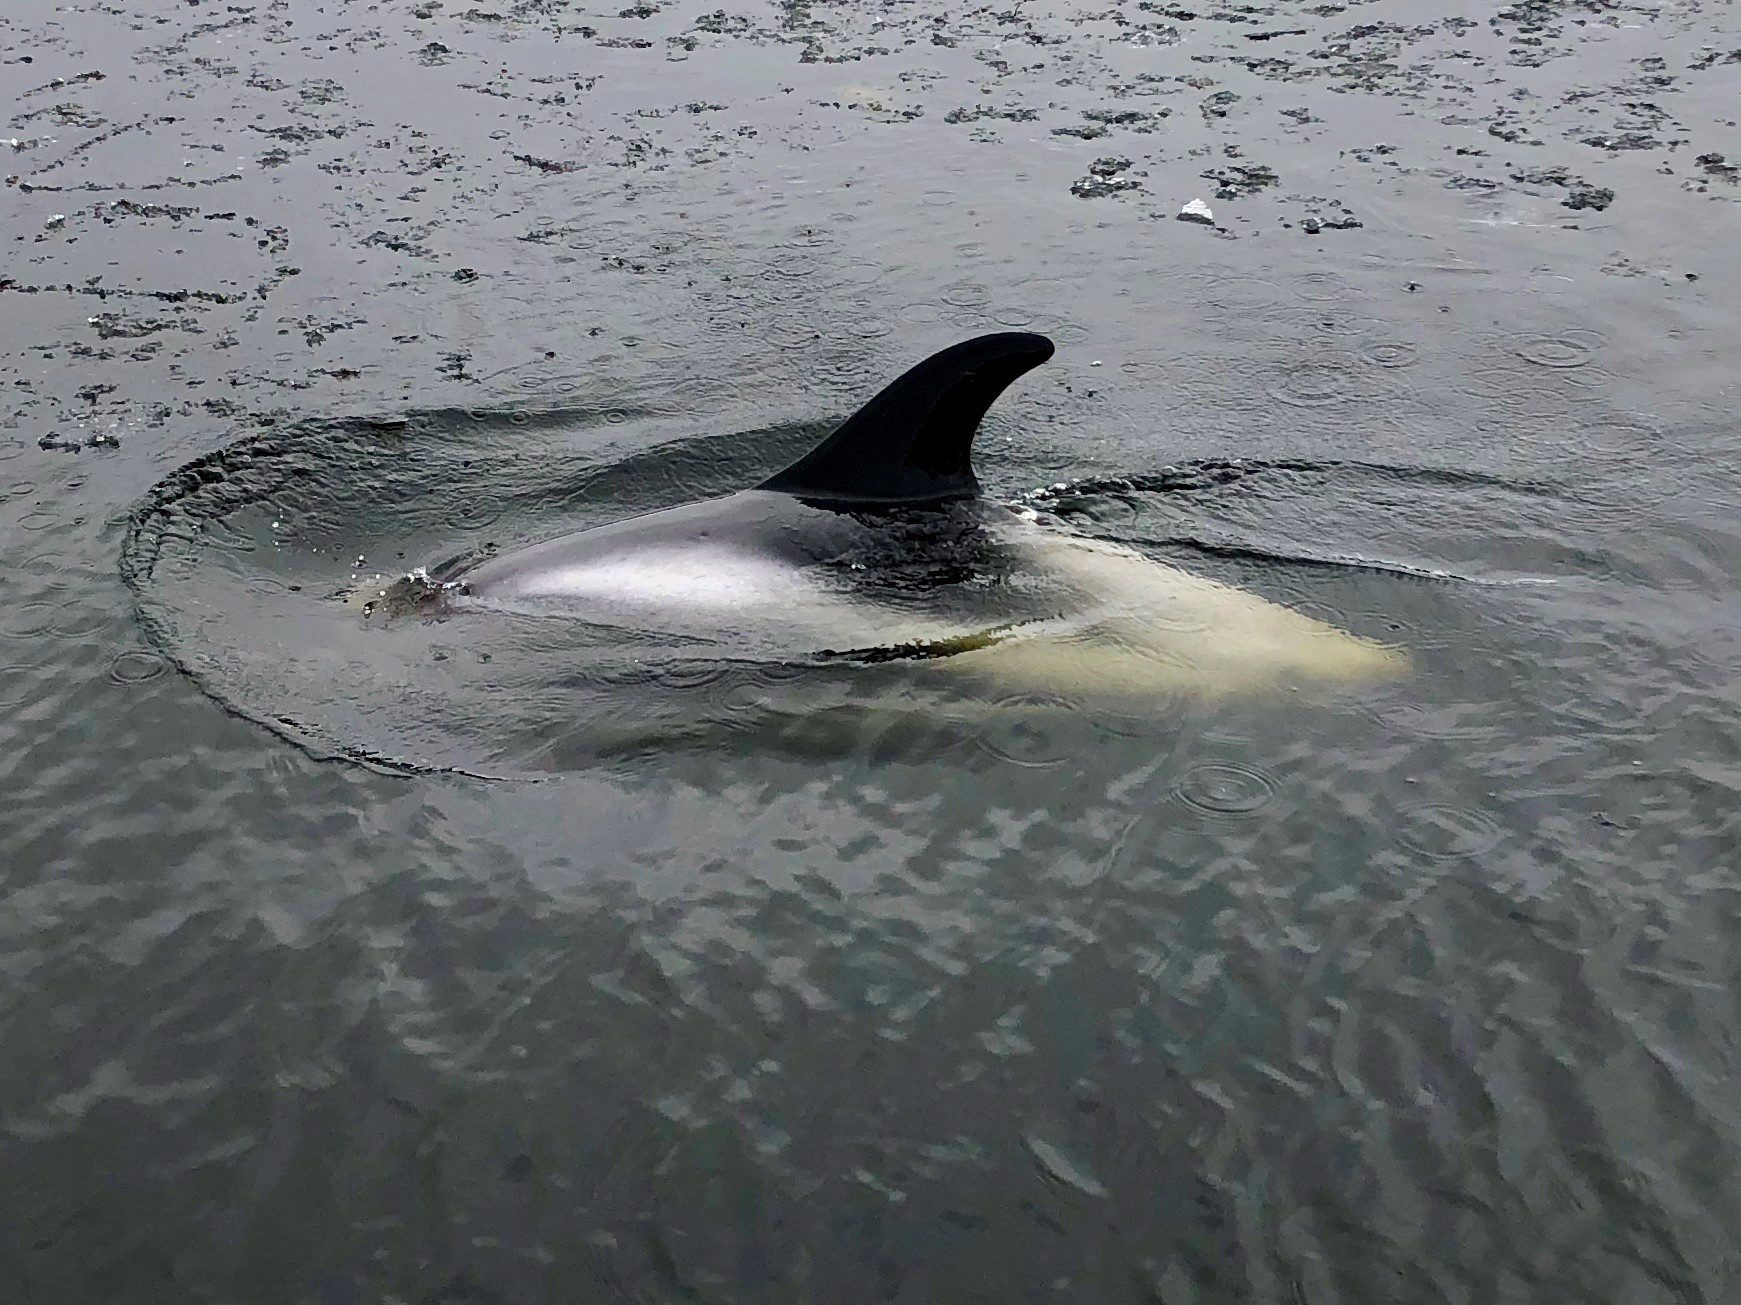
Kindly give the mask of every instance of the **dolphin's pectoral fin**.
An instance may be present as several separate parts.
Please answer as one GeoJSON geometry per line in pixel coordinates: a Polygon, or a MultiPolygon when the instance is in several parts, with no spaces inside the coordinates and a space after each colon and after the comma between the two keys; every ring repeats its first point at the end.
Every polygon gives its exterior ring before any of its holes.
{"type": "Polygon", "coordinates": [[[1041,335],[1017,332],[988,335],[961,343],[924,360],[887,386],[814,450],[758,487],[829,503],[902,503],[925,502],[973,495],[979,490],[970,460],[972,440],[986,411],[1011,382],[1052,356],[1053,344],[1041,335]]]}

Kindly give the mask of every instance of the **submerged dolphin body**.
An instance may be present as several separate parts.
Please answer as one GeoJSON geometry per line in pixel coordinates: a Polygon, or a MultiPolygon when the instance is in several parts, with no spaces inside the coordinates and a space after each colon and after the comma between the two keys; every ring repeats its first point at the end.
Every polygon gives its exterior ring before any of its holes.
{"type": "MultiPolygon", "coordinates": [[[[1014,509],[981,498],[970,460],[972,440],[987,409],[1011,382],[1052,356],[1052,342],[1031,333],[1003,333],[973,339],[934,355],[895,380],[810,453],[753,489],[575,533],[478,563],[439,586],[442,607],[551,614],[666,635],[732,655],[784,657],[832,654],[878,662],[904,656],[1018,691],[1140,699],[1188,692],[1209,697],[1309,682],[1346,684],[1394,675],[1407,665],[1402,654],[1251,594],[1073,531],[1030,510],[1014,509]]],[[[392,604],[392,589],[367,595],[392,604]]]]}

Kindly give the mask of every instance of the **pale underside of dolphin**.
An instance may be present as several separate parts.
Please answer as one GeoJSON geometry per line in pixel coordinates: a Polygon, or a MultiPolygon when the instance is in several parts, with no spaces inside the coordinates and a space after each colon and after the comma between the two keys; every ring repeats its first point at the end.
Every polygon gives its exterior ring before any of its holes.
{"type": "Polygon", "coordinates": [[[363,587],[351,600],[370,611],[422,609],[546,616],[669,635],[705,655],[775,659],[910,660],[916,669],[1017,692],[1138,700],[1192,694],[1206,697],[1381,680],[1406,670],[1406,655],[1240,589],[1076,532],[1029,509],[1014,509],[983,499],[971,467],[971,444],[985,411],[1011,382],[1052,355],[1050,340],[1023,332],[976,338],[932,356],[893,382],[806,456],[753,489],[567,535],[480,562],[435,585],[416,577],[363,587]]]}

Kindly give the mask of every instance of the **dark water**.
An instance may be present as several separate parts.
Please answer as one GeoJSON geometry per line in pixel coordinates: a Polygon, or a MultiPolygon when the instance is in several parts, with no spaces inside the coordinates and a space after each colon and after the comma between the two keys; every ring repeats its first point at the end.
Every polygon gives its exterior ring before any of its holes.
{"type": "Polygon", "coordinates": [[[448,4],[53,5],[23,0],[0,14],[5,240],[0,276],[0,780],[0,1302],[720,1301],[1727,1302],[1741,1298],[1741,705],[1737,423],[1741,23],[1727,6],[1525,3],[1459,18],[1412,3],[920,11],[907,6],[448,4]],[[1178,696],[1115,719],[1061,697],[930,701],[895,669],[654,660],[638,681],[552,634],[486,647],[463,622],[363,628],[331,600],[357,576],[715,493],[775,468],[903,365],[970,332],[1041,329],[1061,351],[1001,404],[980,440],[981,479],[1089,530],[1409,651],[1408,679],[1338,695],[1178,696]],[[1216,228],[1173,220],[1201,196],[1216,228]]]}

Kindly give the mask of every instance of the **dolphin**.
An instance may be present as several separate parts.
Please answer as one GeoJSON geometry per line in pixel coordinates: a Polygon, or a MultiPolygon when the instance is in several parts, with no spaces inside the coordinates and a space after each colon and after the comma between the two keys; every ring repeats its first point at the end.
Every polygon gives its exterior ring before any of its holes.
{"type": "Polygon", "coordinates": [[[1406,654],[1245,591],[1082,533],[1031,507],[998,503],[981,494],[970,455],[984,413],[1012,382],[1053,356],[1050,339],[1015,331],[969,339],[923,360],[892,382],[811,451],[753,488],[572,533],[486,559],[365,586],[352,600],[366,611],[496,612],[574,619],[672,639],[707,656],[882,662],[901,659],[1015,692],[1138,701],[1187,694],[1210,698],[1314,684],[1353,684],[1393,677],[1407,668],[1406,654]]]}

